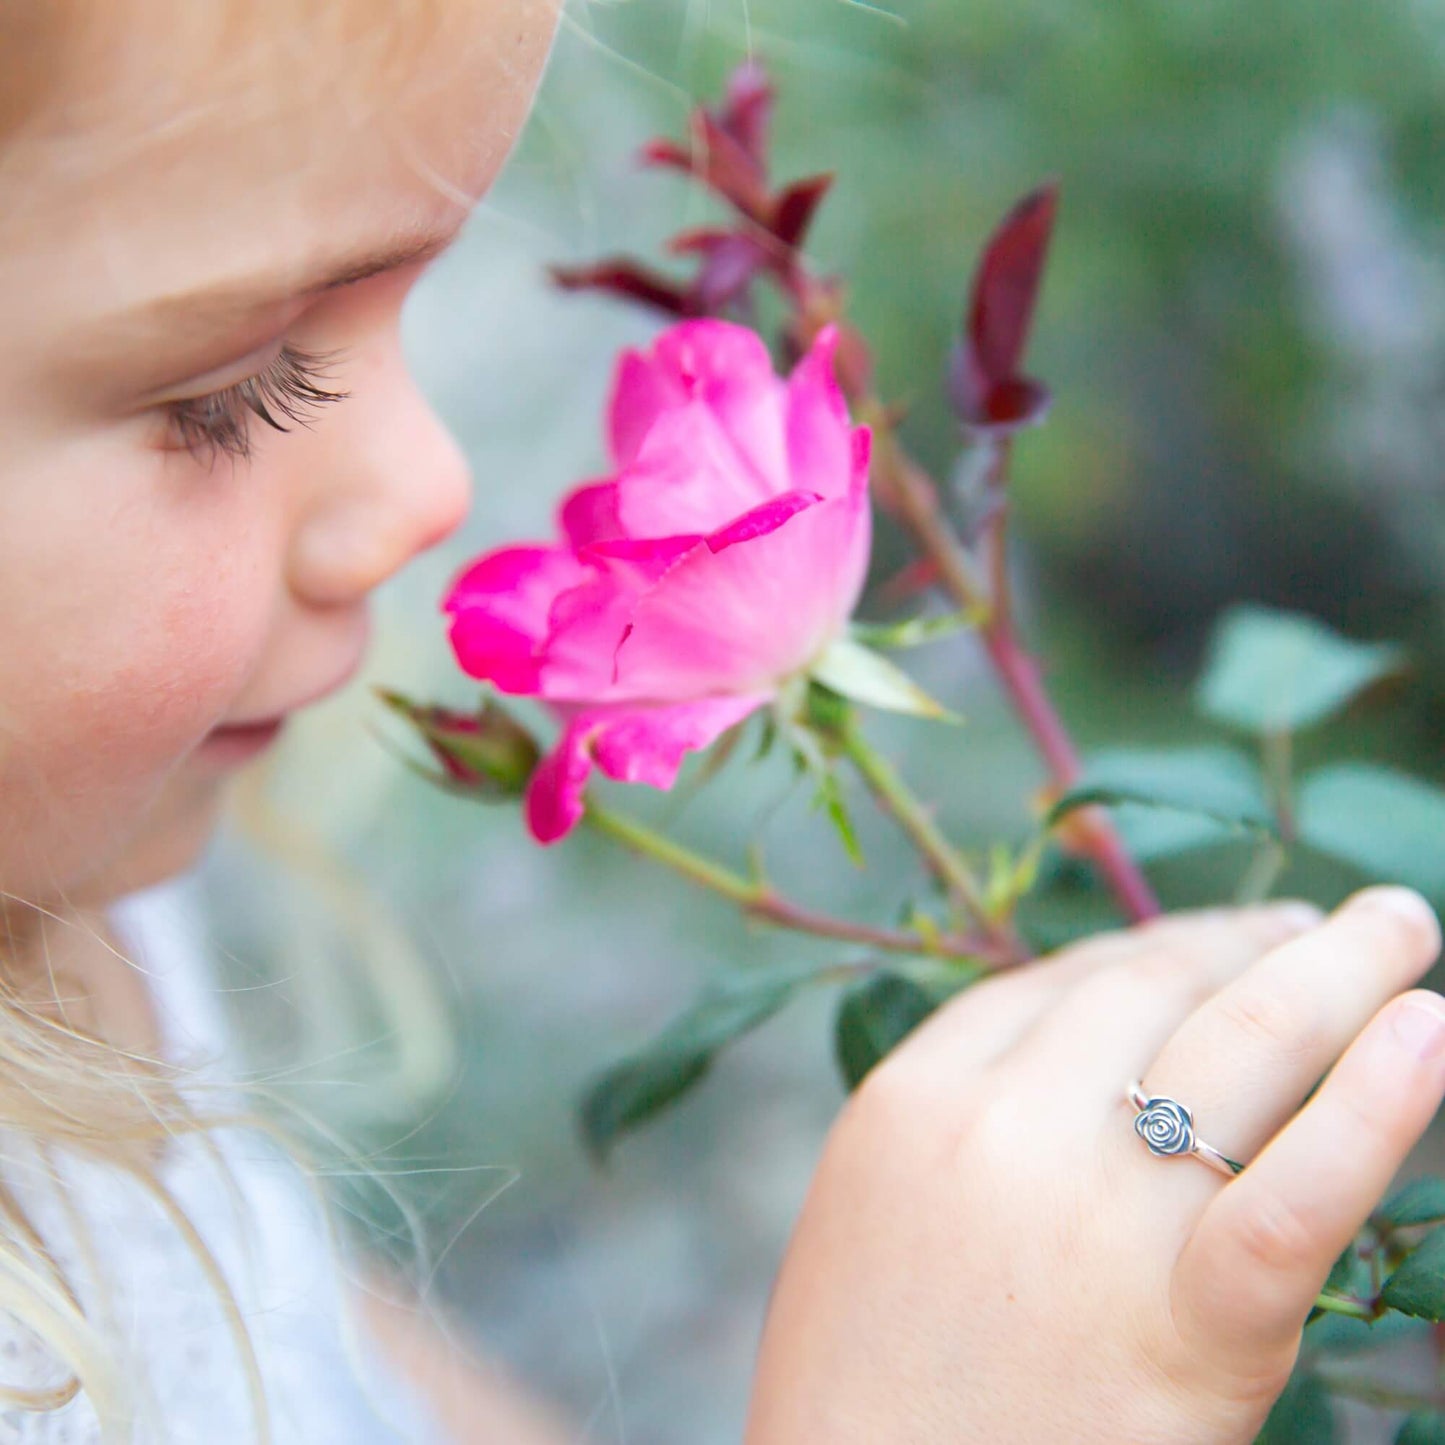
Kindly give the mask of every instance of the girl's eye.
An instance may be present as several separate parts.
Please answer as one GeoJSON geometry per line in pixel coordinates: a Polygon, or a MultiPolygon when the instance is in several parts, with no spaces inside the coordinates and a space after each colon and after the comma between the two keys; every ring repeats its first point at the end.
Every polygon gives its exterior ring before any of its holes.
{"type": "Polygon", "coordinates": [[[208,395],[167,403],[166,410],[170,449],[187,451],[209,466],[221,454],[243,459],[250,455],[253,416],[278,431],[289,431],[293,425],[307,425],[324,405],[345,399],[347,393],[328,390],[323,384],[335,355],[321,356],[284,345],[277,357],[256,375],[208,395]]]}

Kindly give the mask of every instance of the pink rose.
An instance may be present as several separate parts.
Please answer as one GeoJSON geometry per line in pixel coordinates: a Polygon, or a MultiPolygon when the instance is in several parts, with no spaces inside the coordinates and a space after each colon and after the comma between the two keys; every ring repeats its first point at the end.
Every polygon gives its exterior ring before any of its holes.
{"type": "Polygon", "coordinates": [[[870,544],[867,478],[871,434],[852,425],[831,367],[836,335],[826,330],[785,382],[775,375],[766,346],[752,330],[720,321],[696,319],[662,334],[649,354],[629,351],[621,357],[609,413],[614,476],[575,490],[559,508],[560,542],[509,547],[483,556],[460,576],[446,600],[453,645],[462,668],[506,693],[544,698],[564,719],[563,734],[532,779],[527,798],[528,826],[542,843],[562,838],[582,816],[584,788],[595,765],[611,778],[669,788],[684,758],[774,699],[788,680],[804,672],[841,636],[864,584],[870,544]]]}

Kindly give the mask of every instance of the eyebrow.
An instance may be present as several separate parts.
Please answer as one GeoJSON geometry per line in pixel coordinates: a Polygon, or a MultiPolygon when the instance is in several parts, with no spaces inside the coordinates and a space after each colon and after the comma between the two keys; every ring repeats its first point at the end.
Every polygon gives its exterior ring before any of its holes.
{"type": "Polygon", "coordinates": [[[373,251],[351,258],[343,258],[328,265],[311,284],[298,287],[291,293],[298,295],[315,294],[353,284],[402,267],[432,259],[447,247],[454,238],[455,231],[444,233],[423,233],[401,241],[379,251],[373,251]]]}
{"type": "Polygon", "coordinates": [[[183,346],[188,340],[199,346],[249,322],[260,320],[289,301],[305,300],[403,267],[428,261],[449,247],[460,226],[445,229],[418,230],[363,248],[312,258],[241,278],[233,278],[190,292],[161,295],[139,304],[134,310],[107,319],[89,339],[88,351],[113,345],[132,346],[162,332],[183,346]]]}

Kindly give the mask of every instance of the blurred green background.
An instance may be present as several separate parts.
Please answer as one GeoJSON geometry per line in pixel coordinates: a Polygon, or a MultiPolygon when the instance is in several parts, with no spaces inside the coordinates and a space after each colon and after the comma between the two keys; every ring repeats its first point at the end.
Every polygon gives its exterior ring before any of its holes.
{"type": "MultiPolygon", "coordinates": [[[[558,296],[543,266],[623,250],[652,255],[669,234],[710,214],[683,181],[635,165],[645,138],[681,132],[689,108],[751,50],[778,80],[777,174],[837,170],[838,182],[810,244],[820,264],[852,279],[855,316],[877,347],[883,391],[911,404],[906,437],[941,475],[958,452],[940,381],[977,248],[1012,201],[1045,178],[1061,180],[1062,210],[1028,367],[1055,389],[1052,419],[1015,450],[1017,583],[1029,634],[1048,657],[1056,697],[1087,746],[1209,740],[1187,697],[1209,624],[1241,596],[1310,611],[1352,635],[1407,641],[1418,662],[1408,687],[1310,738],[1306,754],[1380,757],[1440,781],[1445,378],[1445,10],[1427,0],[1015,0],[1009,6],[962,0],[599,0],[570,7],[538,107],[512,164],[463,237],[420,286],[407,319],[416,371],[473,458],[478,502],[466,532],[388,590],[369,680],[464,704],[475,694],[450,663],[436,602],[455,567],[488,546],[545,532],[556,497],[603,466],[600,417],[614,350],[650,336],[655,321],[603,299],[558,296]]],[[[258,1070],[283,1070],[310,1108],[384,1156],[400,1195],[423,1214],[436,1286],[525,1377],[567,1404],[590,1442],[735,1442],[767,1288],[839,1093],[830,1059],[827,998],[806,1000],[722,1061],[711,1084],[595,1171],[578,1146],[570,1109],[584,1081],[666,1020],[722,964],[832,956],[815,946],[746,927],[724,907],[584,836],[545,852],[526,839],[517,816],[437,796],[405,771],[376,734],[397,739],[362,687],[302,720],[205,877],[236,1016],[258,1070]]],[[[781,880],[820,904],[885,921],[919,883],[887,828],[864,822],[869,871],[857,875],[782,769],[732,767],[725,784],[692,796],[626,802],[732,860],[759,835],[781,880]]],[[[966,640],[913,656],[925,685],[969,716],[964,731],[892,722],[874,733],[971,846],[1024,837],[1039,773],[966,640]]],[[[1223,850],[1160,875],[1171,903],[1211,896],[1240,868],[1223,850]]],[[[384,1245],[400,1222],[374,1185],[340,1191],[384,1245]]],[[[1331,902],[1352,882],[1342,871],[1296,871],[1284,885],[1331,902]]]]}

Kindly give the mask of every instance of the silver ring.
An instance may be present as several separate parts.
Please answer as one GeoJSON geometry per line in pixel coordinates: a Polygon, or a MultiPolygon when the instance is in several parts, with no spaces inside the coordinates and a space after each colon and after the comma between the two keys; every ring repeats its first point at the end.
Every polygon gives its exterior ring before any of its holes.
{"type": "Polygon", "coordinates": [[[1192,1111],[1167,1096],[1151,1096],[1145,1093],[1142,1082],[1135,1080],[1128,1088],[1126,1096],[1137,1112],[1134,1124],[1135,1130],[1152,1154],[1162,1158],[1193,1157],[1232,1178],[1243,1170],[1244,1166],[1200,1140],[1195,1133],[1192,1111]]]}

